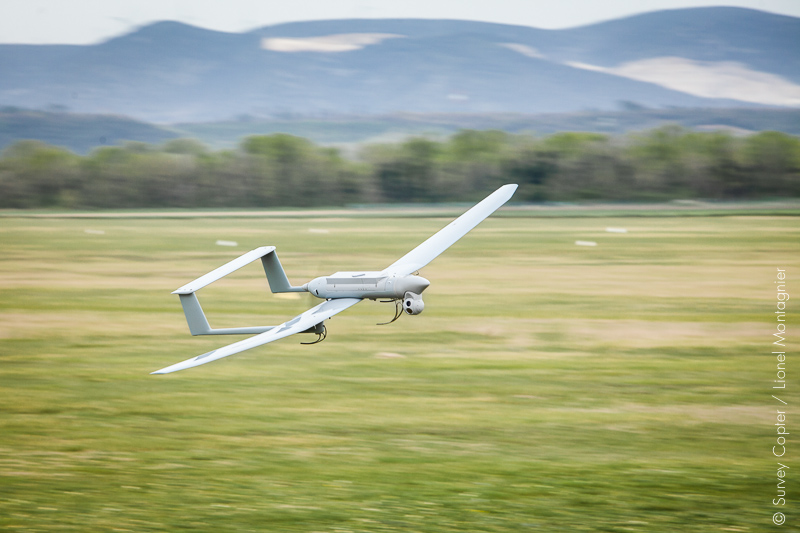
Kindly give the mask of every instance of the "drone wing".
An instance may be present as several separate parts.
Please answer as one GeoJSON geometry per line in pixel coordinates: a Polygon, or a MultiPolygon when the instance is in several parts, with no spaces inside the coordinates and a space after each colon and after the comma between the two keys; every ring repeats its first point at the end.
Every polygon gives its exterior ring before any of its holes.
{"type": "Polygon", "coordinates": [[[257,347],[294,334],[303,332],[346,309],[360,302],[359,298],[344,298],[326,301],[290,320],[268,331],[195,357],[168,367],[152,372],[152,374],[165,374],[201,365],[253,348],[257,347]]]}
{"type": "Polygon", "coordinates": [[[475,227],[510,199],[518,187],[515,183],[503,186],[467,211],[448,225],[384,270],[381,274],[402,276],[411,274],[425,266],[475,227]]]}

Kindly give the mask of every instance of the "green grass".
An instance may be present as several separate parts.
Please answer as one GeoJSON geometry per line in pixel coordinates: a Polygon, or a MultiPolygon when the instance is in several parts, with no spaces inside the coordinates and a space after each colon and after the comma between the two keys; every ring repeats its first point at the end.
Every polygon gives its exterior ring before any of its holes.
{"type": "MultiPolygon", "coordinates": [[[[782,530],[797,530],[796,504],[774,509],[776,460],[772,455],[776,402],[771,397],[776,361],[772,355],[776,267],[788,269],[790,293],[800,266],[800,223],[792,216],[681,218],[491,218],[421,272],[433,283],[425,294],[426,312],[386,326],[374,325],[392,317],[393,305],[366,302],[328,321],[328,341],[303,347],[298,336],[177,374],[153,377],[148,373],[238,338],[191,338],[173,289],[252,248],[275,244],[291,280],[297,283],[342,269],[382,269],[446,223],[445,219],[350,218],[42,219],[3,217],[0,227],[0,529],[11,531],[369,531],[767,531],[777,509],[788,515],[782,530]],[[238,241],[238,249],[214,246],[217,239],[238,241]],[[628,234],[605,233],[607,226],[628,228],[628,234]],[[595,248],[574,246],[577,239],[598,242],[595,248]]],[[[309,298],[279,299],[269,293],[260,265],[254,264],[202,291],[199,296],[214,326],[277,324],[313,305],[309,298]]],[[[800,399],[791,387],[785,396],[790,412],[800,399]]]]}

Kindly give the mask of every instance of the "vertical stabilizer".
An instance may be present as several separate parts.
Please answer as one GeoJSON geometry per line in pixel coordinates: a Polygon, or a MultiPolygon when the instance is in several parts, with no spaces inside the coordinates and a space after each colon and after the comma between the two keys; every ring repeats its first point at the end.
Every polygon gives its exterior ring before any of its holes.
{"type": "Polygon", "coordinates": [[[187,321],[191,335],[207,335],[211,330],[210,325],[203,311],[198,299],[193,292],[188,294],[179,294],[180,299],[187,321]]]}
{"type": "Polygon", "coordinates": [[[273,247],[272,251],[262,256],[261,259],[272,293],[299,292],[305,292],[306,288],[302,286],[292,286],[289,281],[277,255],[277,253],[273,247]]]}

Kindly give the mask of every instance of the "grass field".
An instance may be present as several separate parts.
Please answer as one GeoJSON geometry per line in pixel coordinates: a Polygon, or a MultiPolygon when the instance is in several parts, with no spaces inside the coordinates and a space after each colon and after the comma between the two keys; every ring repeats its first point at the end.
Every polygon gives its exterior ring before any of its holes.
{"type": "MultiPolygon", "coordinates": [[[[386,326],[374,325],[392,318],[393,305],[366,302],[328,321],[328,341],[303,347],[298,336],[197,368],[161,377],[148,373],[238,339],[190,337],[174,289],[254,247],[275,244],[291,280],[297,284],[338,270],[383,268],[447,223],[445,219],[347,218],[1,219],[0,229],[0,529],[11,531],[303,531],[307,532],[454,531],[768,531],[775,511],[787,514],[782,531],[798,530],[800,510],[794,501],[797,452],[788,444],[789,504],[776,508],[775,402],[773,395],[776,268],[787,269],[790,294],[800,267],[800,219],[786,215],[678,218],[491,218],[421,272],[433,283],[425,294],[426,312],[386,326]],[[217,239],[238,241],[238,248],[215,246],[217,239]],[[628,234],[606,233],[607,226],[627,228],[628,234]],[[575,246],[575,240],[597,241],[597,247],[575,246]]],[[[281,299],[271,294],[257,262],[198,293],[213,326],[278,324],[313,305],[309,298],[281,299]]],[[[791,415],[799,401],[791,356],[788,365],[789,429],[800,431],[791,415]]]]}

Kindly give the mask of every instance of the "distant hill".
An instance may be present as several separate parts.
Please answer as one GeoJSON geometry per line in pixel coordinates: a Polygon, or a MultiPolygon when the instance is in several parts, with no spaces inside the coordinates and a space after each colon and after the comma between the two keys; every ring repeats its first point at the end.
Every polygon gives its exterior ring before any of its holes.
{"type": "Polygon", "coordinates": [[[153,144],[159,144],[176,137],[176,133],[160,127],[123,117],[114,116],[35,111],[7,108],[0,110],[0,149],[10,145],[17,141],[29,139],[42,141],[48,144],[65,148],[77,153],[84,154],[99,146],[110,145],[117,145],[125,141],[135,141],[153,144]]]}
{"type": "Polygon", "coordinates": [[[520,114],[403,114],[372,116],[345,116],[322,118],[257,119],[200,123],[176,124],[171,128],[182,136],[194,138],[215,149],[236,147],[246,136],[287,133],[308,139],[318,144],[345,147],[362,145],[366,143],[396,142],[411,136],[445,137],[463,129],[490,130],[545,135],[566,131],[594,132],[612,135],[653,129],[668,124],[674,124],[697,131],[720,131],[740,135],[769,130],[800,136],[800,110],[731,108],[676,109],[635,109],[624,111],[601,111],[528,115],[520,114]]]}
{"type": "Polygon", "coordinates": [[[697,108],[643,109],[537,114],[415,114],[407,113],[367,116],[346,115],[325,117],[243,118],[239,120],[180,124],[158,126],[115,116],[5,109],[0,111],[0,150],[21,139],[31,139],[66,148],[76,153],[86,154],[96,147],[134,141],[157,145],[178,137],[194,138],[213,149],[236,148],[247,136],[286,133],[308,139],[320,145],[334,145],[345,149],[345,153],[354,154],[353,150],[366,143],[396,142],[412,136],[443,138],[463,129],[490,130],[546,135],[564,131],[596,132],[613,135],[656,128],[665,124],[674,124],[700,131],[724,131],[737,135],[767,130],[772,130],[800,136],[800,109],[697,108]]]}
{"type": "Polygon", "coordinates": [[[578,28],[553,31],[520,26],[449,20],[348,20],[301,22],[267,27],[240,34],[215,32],[173,22],[160,22],[97,45],[85,46],[0,45],[0,105],[42,109],[55,105],[81,113],[121,114],[153,122],[192,122],[228,119],[243,115],[266,117],[294,115],[421,113],[552,113],[618,109],[622,103],[655,108],[675,107],[800,106],[800,19],[737,8],[701,8],[661,11],[578,28]]]}
{"type": "Polygon", "coordinates": [[[677,57],[704,62],[739,62],[753,70],[777,74],[795,82],[800,82],[800,19],[791,17],[732,7],[708,7],[660,11],[558,32],[556,37],[542,50],[555,60],[578,61],[610,67],[623,63],[658,57],[677,57]]]}

